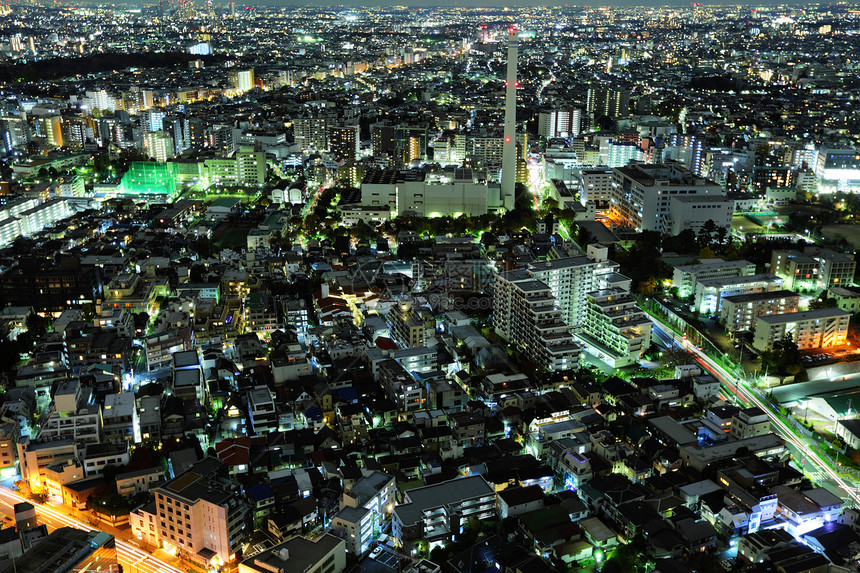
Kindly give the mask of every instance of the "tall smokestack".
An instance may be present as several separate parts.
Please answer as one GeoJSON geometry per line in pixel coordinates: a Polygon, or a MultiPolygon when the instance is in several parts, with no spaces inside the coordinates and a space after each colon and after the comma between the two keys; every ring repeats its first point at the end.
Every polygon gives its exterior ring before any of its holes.
{"type": "Polygon", "coordinates": [[[518,85],[517,78],[518,36],[516,28],[509,28],[508,44],[504,131],[503,160],[502,167],[501,190],[503,196],[515,198],[516,167],[516,89],[518,85]]]}

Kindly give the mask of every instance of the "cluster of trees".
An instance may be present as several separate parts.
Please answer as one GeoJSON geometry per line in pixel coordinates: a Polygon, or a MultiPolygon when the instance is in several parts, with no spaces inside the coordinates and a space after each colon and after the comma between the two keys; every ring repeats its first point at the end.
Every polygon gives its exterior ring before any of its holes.
{"type": "Polygon", "coordinates": [[[766,365],[770,373],[785,375],[795,375],[802,371],[801,356],[798,346],[790,334],[780,340],[774,343],[772,350],[763,352],[761,356],[763,368],[766,365]]]}

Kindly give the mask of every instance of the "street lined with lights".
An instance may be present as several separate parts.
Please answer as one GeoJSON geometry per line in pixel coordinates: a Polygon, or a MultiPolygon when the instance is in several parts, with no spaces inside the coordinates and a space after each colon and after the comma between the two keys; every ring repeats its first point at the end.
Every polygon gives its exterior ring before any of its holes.
{"type": "MultiPolygon", "coordinates": [[[[748,389],[742,380],[714,360],[685,337],[676,341],[688,352],[709,372],[734,394],[743,401],[757,407],[767,414],[773,426],[782,437],[804,455],[807,461],[812,463],[814,467],[836,483],[856,504],[860,505],[860,497],[855,488],[850,485],[806,443],[800,439],[790,426],[783,421],[772,405],[761,399],[754,390],[748,389]]],[[[653,316],[650,316],[656,327],[667,332],[672,332],[672,328],[653,316]]]]}
{"type": "MultiPolygon", "coordinates": [[[[168,564],[145,551],[115,537],[117,557],[121,562],[132,567],[133,573],[184,573],[182,570],[168,564]]],[[[29,503],[34,506],[42,522],[50,528],[69,527],[87,531],[98,531],[98,529],[66,515],[46,505],[36,502],[4,488],[0,488],[0,499],[11,507],[18,503],[29,503]]]]}

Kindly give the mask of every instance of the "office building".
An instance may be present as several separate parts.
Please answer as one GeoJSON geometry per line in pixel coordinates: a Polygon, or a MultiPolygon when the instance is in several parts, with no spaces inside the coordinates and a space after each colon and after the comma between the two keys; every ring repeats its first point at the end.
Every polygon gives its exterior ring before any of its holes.
{"type": "Polygon", "coordinates": [[[227,466],[215,457],[207,457],[173,479],[153,490],[157,507],[157,528],[160,541],[164,547],[204,566],[217,568],[234,560],[247,533],[246,520],[249,509],[240,492],[240,485],[227,476],[227,466]]]}
{"type": "Polygon", "coordinates": [[[725,197],[713,196],[702,197],[698,196],[671,197],[669,215],[664,220],[662,232],[673,237],[688,229],[698,235],[703,227],[710,221],[714,223],[716,229],[722,228],[726,230],[726,236],[729,237],[734,210],[734,201],[725,197]]]}
{"type": "Polygon", "coordinates": [[[32,306],[36,312],[58,314],[68,309],[94,303],[102,296],[102,287],[99,272],[93,267],[83,267],[77,257],[61,256],[59,263],[24,258],[19,261],[16,267],[0,275],[0,288],[3,300],[10,306],[32,306]]]}
{"type": "Polygon", "coordinates": [[[575,342],[567,324],[562,319],[562,312],[549,286],[526,271],[512,271],[497,275],[494,290],[494,326],[498,334],[526,356],[548,370],[563,370],[577,368],[581,349],[575,342]]]}
{"type": "Polygon", "coordinates": [[[816,158],[814,171],[819,181],[819,189],[827,192],[842,191],[857,191],[860,187],[860,151],[849,148],[822,148],[816,158]]]}
{"type": "Polygon", "coordinates": [[[28,483],[33,491],[41,491],[46,487],[45,474],[46,468],[59,463],[63,464],[77,458],[78,452],[76,443],[72,438],[38,439],[32,439],[24,437],[17,442],[17,450],[20,473],[22,480],[28,483]]]}
{"type": "Polygon", "coordinates": [[[56,529],[23,555],[10,560],[5,560],[0,566],[0,573],[59,573],[93,571],[119,571],[119,565],[115,537],[102,531],[85,531],[70,527],[61,527],[56,529]]]}
{"type": "Polygon", "coordinates": [[[413,171],[381,170],[368,170],[361,185],[361,204],[370,207],[390,207],[392,217],[406,214],[421,217],[436,217],[446,215],[457,217],[461,215],[477,216],[498,211],[502,209],[511,210],[514,206],[514,194],[504,194],[498,184],[489,184],[485,182],[478,182],[471,169],[456,169],[453,179],[428,180],[424,173],[413,171]]]}
{"type": "Polygon", "coordinates": [[[820,309],[758,317],[754,331],[753,346],[760,351],[771,350],[776,343],[789,335],[801,350],[836,347],[845,345],[847,341],[848,328],[851,314],[838,308],[825,308],[820,309]]]}
{"type": "Polygon", "coordinates": [[[752,332],[755,327],[758,317],[771,315],[797,312],[800,298],[798,294],[788,290],[778,290],[722,297],[722,306],[720,312],[720,320],[728,332],[748,331],[752,332]]]}
{"type": "Polygon", "coordinates": [[[584,206],[590,202],[595,202],[596,208],[603,209],[608,206],[612,196],[612,188],[613,173],[612,169],[596,168],[592,169],[582,169],[580,172],[580,199],[584,206]]]}
{"type": "MultiPolygon", "coordinates": [[[[617,226],[638,231],[655,231],[662,232],[667,228],[674,229],[671,220],[672,197],[724,197],[724,192],[721,186],[714,182],[697,176],[677,163],[651,164],[634,163],[627,166],[613,169],[613,184],[609,216],[617,226]]],[[[687,212],[692,208],[685,205],[680,212],[687,212]]]]}

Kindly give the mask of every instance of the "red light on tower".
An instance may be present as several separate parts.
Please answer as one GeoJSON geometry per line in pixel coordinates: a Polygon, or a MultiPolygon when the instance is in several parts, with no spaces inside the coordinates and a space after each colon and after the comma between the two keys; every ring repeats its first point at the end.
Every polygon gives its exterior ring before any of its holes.
{"type": "Polygon", "coordinates": [[[519,87],[520,85],[519,81],[516,81],[515,83],[515,87],[519,87]]]}
{"type": "Polygon", "coordinates": [[[516,33],[517,31],[518,30],[514,27],[509,27],[509,34],[512,35],[516,33]]]}
{"type": "Polygon", "coordinates": [[[506,143],[508,143],[512,140],[511,139],[510,137],[506,137],[505,140],[506,143]]]}

